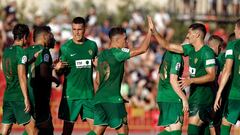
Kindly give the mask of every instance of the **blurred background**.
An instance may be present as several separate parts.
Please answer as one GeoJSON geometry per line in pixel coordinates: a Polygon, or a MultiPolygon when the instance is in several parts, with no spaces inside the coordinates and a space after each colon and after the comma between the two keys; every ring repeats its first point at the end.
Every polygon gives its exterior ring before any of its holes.
{"type": "MultiPolygon", "coordinates": [[[[211,34],[220,35],[226,42],[229,34],[233,32],[234,27],[234,23],[240,14],[240,0],[37,0],[0,0],[0,62],[1,64],[2,53],[5,48],[10,46],[13,42],[13,36],[11,32],[15,24],[19,22],[28,24],[32,31],[36,26],[45,25],[49,25],[53,32],[57,41],[55,48],[50,51],[54,60],[58,59],[58,52],[60,47],[67,39],[71,38],[71,22],[73,17],[80,16],[85,18],[88,24],[86,32],[86,37],[96,42],[100,51],[109,46],[108,32],[112,26],[121,26],[126,29],[128,37],[128,47],[130,48],[139,46],[145,36],[147,28],[146,21],[146,15],[152,16],[158,31],[169,41],[173,43],[182,43],[187,31],[189,25],[194,22],[201,22],[205,24],[208,33],[206,37],[206,42],[211,34]]],[[[157,127],[159,113],[155,99],[157,93],[158,77],[158,69],[161,62],[164,51],[157,43],[155,39],[153,38],[148,52],[137,57],[131,59],[126,62],[125,74],[123,79],[121,93],[123,97],[130,101],[126,105],[128,112],[129,125],[130,129],[130,134],[156,134],[163,128],[157,127]]],[[[60,133],[62,129],[62,121],[57,118],[58,108],[61,96],[61,86],[57,88],[53,85],[51,104],[54,125],[56,133],[60,133]]],[[[0,69],[0,120],[2,115],[2,100],[4,89],[6,85],[1,66],[0,69]]],[[[88,130],[87,125],[78,120],[73,133],[83,133],[88,130]]],[[[188,76],[188,60],[184,56],[185,64],[185,71],[183,76],[188,76]]],[[[20,133],[24,129],[18,126],[14,126],[13,133],[20,133]]],[[[232,134],[240,135],[240,131],[237,125],[232,131],[232,134]]],[[[112,134],[114,130],[108,129],[106,134],[112,134]]],[[[183,130],[186,133],[186,121],[183,130]]]]}

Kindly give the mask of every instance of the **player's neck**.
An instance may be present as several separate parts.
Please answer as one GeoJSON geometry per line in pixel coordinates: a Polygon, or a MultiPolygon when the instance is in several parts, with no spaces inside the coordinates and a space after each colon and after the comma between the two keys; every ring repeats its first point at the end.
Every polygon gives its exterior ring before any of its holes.
{"type": "Polygon", "coordinates": [[[44,46],[44,45],[41,41],[37,41],[36,40],[35,45],[39,45],[44,46]]]}
{"type": "Polygon", "coordinates": [[[85,38],[84,36],[81,40],[77,40],[73,38],[73,42],[76,44],[83,44],[85,40],[85,38]]]}
{"type": "Polygon", "coordinates": [[[111,42],[110,43],[109,48],[119,48],[118,44],[111,42]]]}
{"type": "Polygon", "coordinates": [[[21,40],[15,40],[13,44],[14,45],[24,46],[23,45],[23,41],[21,40]]]}
{"type": "Polygon", "coordinates": [[[199,41],[196,41],[193,45],[195,49],[196,52],[200,50],[204,45],[203,41],[197,40],[199,41]]]}

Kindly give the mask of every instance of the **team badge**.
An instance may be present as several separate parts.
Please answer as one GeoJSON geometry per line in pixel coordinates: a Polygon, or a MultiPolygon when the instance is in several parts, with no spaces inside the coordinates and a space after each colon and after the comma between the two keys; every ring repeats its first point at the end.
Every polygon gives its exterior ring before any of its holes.
{"type": "Polygon", "coordinates": [[[44,56],[44,62],[49,62],[49,56],[50,55],[46,54],[44,56]]]}
{"type": "Polygon", "coordinates": [[[24,65],[27,61],[27,56],[23,56],[22,58],[22,62],[24,65]]]}
{"type": "Polygon", "coordinates": [[[93,51],[92,50],[88,50],[88,52],[91,56],[93,53],[93,51]]]}
{"type": "Polygon", "coordinates": [[[194,60],[195,65],[198,61],[198,59],[196,57],[194,60]]]}

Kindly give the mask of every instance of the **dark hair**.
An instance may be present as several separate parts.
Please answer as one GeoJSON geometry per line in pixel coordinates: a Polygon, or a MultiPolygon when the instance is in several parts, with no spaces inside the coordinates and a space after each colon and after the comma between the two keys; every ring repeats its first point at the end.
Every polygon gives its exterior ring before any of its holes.
{"type": "Polygon", "coordinates": [[[30,31],[28,26],[24,24],[16,24],[14,27],[12,32],[14,37],[14,40],[19,40],[24,38],[24,36],[27,37],[29,36],[30,31]]]}
{"type": "Polygon", "coordinates": [[[110,29],[109,34],[109,35],[110,40],[113,36],[126,33],[126,30],[124,28],[120,27],[114,27],[110,29]]]}
{"type": "Polygon", "coordinates": [[[235,24],[238,26],[236,27],[240,27],[240,19],[238,19],[235,24]]]}
{"type": "Polygon", "coordinates": [[[84,18],[80,17],[75,17],[72,21],[72,23],[77,24],[83,24],[85,26],[86,23],[84,18]]]}
{"type": "Polygon", "coordinates": [[[200,23],[195,23],[193,24],[192,24],[188,27],[191,28],[193,30],[198,30],[202,32],[202,37],[204,40],[204,38],[206,34],[206,29],[205,25],[204,25],[200,23]]]}
{"type": "Polygon", "coordinates": [[[51,28],[48,26],[38,26],[36,27],[35,28],[33,34],[33,41],[35,42],[38,36],[43,33],[50,33],[51,32],[51,28]]]}
{"type": "Polygon", "coordinates": [[[223,46],[224,45],[224,41],[221,37],[216,35],[211,35],[213,36],[210,36],[208,41],[213,40],[217,40],[218,41],[220,46],[223,46]]]}
{"type": "Polygon", "coordinates": [[[236,40],[235,33],[231,33],[228,37],[228,42],[235,40],[236,40]]]}

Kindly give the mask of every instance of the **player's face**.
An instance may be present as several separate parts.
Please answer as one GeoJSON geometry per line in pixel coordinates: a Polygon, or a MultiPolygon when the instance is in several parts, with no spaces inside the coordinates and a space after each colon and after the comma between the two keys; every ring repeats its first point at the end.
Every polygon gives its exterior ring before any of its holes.
{"type": "Polygon", "coordinates": [[[30,35],[26,36],[24,36],[23,41],[23,46],[30,45],[30,35]]]}
{"type": "Polygon", "coordinates": [[[190,28],[188,31],[186,38],[188,39],[189,43],[191,43],[191,44],[195,42],[196,41],[197,33],[198,35],[197,31],[195,31],[190,28]]]}
{"type": "Polygon", "coordinates": [[[209,39],[208,44],[211,49],[213,49],[214,53],[217,55],[220,53],[221,49],[219,42],[215,40],[210,40],[209,39]]]}
{"type": "Polygon", "coordinates": [[[120,47],[121,48],[127,47],[127,38],[126,34],[122,34],[120,35],[119,36],[118,40],[120,47]]]}
{"type": "Polygon", "coordinates": [[[56,41],[53,34],[51,33],[46,33],[45,41],[49,49],[50,48],[54,48],[55,42],[56,41]]]}
{"type": "MultiPolygon", "coordinates": [[[[235,35],[235,36],[240,35],[240,30],[239,25],[238,27],[236,23],[234,31],[235,35]]],[[[236,38],[237,38],[237,37],[236,36],[236,38]]],[[[239,38],[239,37],[238,36],[238,38],[239,38]]]]}
{"type": "Polygon", "coordinates": [[[85,31],[85,26],[82,24],[78,24],[72,23],[72,27],[73,39],[76,41],[81,41],[83,39],[85,31]]]}

